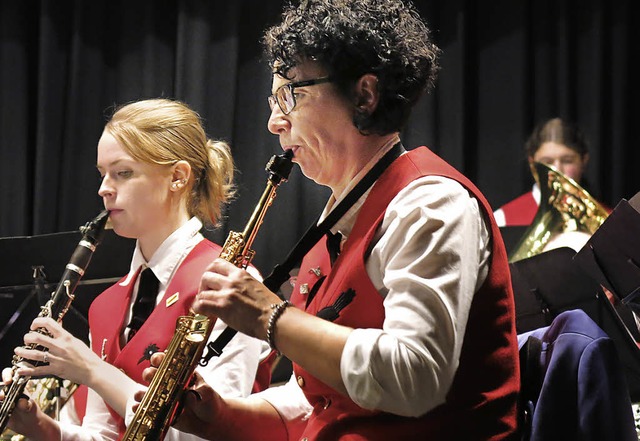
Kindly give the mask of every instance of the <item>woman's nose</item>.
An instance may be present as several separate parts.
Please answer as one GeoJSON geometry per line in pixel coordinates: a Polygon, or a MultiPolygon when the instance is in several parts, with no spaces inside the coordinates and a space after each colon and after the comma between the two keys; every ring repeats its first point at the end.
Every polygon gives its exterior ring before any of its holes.
{"type": "Polygon", "coordinates": [[[105,177],[107,176],[103,177],[98,191],[99,196],[104,198],[105,197],[112,195],[114,192],[113,186],[110,183],[107,177],[105,177]]]}
{"type": "Polygon", "coordinates": [[[558,159],[554,159],[545,163],[550,166],[559,171],[561,171],[562,162],[558,159]]]}
{"type": "Polygon", "coordinates": [[[288,120],[286,119],[284,114],[281,110],[278,105],[274,105],[272,109],[267,123],[268,130],[272,133],[278,135],[287,130],[290,124],[288,120]]]}

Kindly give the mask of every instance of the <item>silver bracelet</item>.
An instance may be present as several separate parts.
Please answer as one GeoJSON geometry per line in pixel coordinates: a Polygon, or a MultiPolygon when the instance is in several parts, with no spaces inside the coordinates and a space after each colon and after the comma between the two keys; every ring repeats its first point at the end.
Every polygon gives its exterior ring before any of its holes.
{"type": "Polygon", "coordinates": [[[275,303],[270,305],[271,309],[273,310],[270,317],[269,317],[267,329],[267,341],[269,344],[270,348],[280,354],[275,345],[275,325],[277,321],[280,317],[286,308],[293,305],[287,300],[285,300],[280,303],[276,304],[275,303]]]}

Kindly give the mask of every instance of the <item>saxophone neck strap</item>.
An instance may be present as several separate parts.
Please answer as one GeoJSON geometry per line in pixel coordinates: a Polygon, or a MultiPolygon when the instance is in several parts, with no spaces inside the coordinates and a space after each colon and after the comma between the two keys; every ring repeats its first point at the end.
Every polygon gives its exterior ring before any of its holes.
{"type": "MultiPolygon", "coordinates": [[[[283,263],[274,267],[270,275],[262,283],[270,290],[277,293],[281,285],[290,278],[290,271],[301,262],[303,258],[320,239],[360,198],[375,182],[382,174],[405,150],[401,142],[398,142],[384,155],[364,177],[330,213],[322,222],[318,224],[319,218],[311,225],[307,231],[290,252],[283,263]]],[[[200,365],[206,366],[212,357],[220,355],[226,345],[238,331],[228,326],[216,340],[207,344],[208,353],[200,359],[200,365]]]]}
{"type": "Polygon", "coordinates": [[[310,250],[362,196],[376,181],[382,174],[405,150],[401,142],[398,142],[381,158],[363,178],[329,214],[323,221],[319,223],[319,218],[312,224],[288,255],[283,263],[274,267],[270,275],[263,281],[264,285],[273,292],[277,292],[282,284],[290,278],[290,271],[301,262],[303,258],[310,250]]]}
{"type": "Polygon", "coordinates": [[[236,330],[228,326],[221,332],[221,333],[215,341],[208,342],[206,346],[208,351],[205,356],[204,354],[199,362],[199,366],[207,366],[212,357],[221,355],[224,348],[230,341],[234,337],[237,332],[236,330]]]}

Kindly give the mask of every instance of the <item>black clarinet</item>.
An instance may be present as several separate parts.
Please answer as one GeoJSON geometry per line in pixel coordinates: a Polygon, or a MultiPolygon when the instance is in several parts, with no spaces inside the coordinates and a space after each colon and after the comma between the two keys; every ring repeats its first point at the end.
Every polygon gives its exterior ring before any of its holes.
{"type": "MultiPolygon", "coordinates": [[[[101,242],[104,236],[105,227],[110,213],[106,209],[79,229],[83,235],[75,249],[56,288],[48,302],[42,307],[38,317],[50,317],[61,323],[74,298],[74,293],[79,281],[83,276],[96,248],[101,242]]],[[[26,385],[31,378],[30,376],[22,376],[15,374],[18,368],[27,364],[38,367],[45,364],[44,361],[29,360],[14,355],[12,362],[12,382],[4,388],[5,397],[0,407],[0,434],[5,429],[19,398],[23,396],[26,385]]],[[[29,345],[25,348],[43,351],[48,349],[37,345],[29,345]]],[[[45,328],[35,330],[43,334],[48,334],[45,328]]]]}

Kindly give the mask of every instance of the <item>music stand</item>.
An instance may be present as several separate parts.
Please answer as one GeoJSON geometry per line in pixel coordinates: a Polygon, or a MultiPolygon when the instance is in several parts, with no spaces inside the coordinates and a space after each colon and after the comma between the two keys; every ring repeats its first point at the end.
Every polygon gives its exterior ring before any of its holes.
{"type": "MultiPolygon", "coordinates": [[[[71,256],[82,236],[81,231],[74,231],[42,235],[0,238],[0,315],[0,367],[10,366],[14,348],[23,344],[23,337],[33,320],[40,313],[40,309],[50,298],[58,283],[71,256]]],[[[75,298],[63,320],[63,326],[75,336],[88,343],[88,330],[87,315],[90,304],[97,295],[128,272],[130,259],[135,245],[135,241],[117,236],[112,230],[106,230],[102,243],[97,248],[87,269],[75,291],[75,298]]]]}
{"type": "Polygon", "coordinates": [[[499,228],[508,255],[510,255],[516,246],[520,241],[524,235],[528,228],[528,226],[505,226],[499,228]]]}
{"type": "MultiPolygon", "coordinates": [[[[640,192],[629,201],[622,199],[606,220],[574,258],[575,262],[596,281],[612,293],[618,301],[615,308],[609,303],[612,314],[620,318],[617,324],[621,329],[619,339],[623,336],[628,337],[626,343],[619,351],[623,363],[628,373],[632,375],[629,381],[631,387],[638,390],[640,382],[640,350],[635,342],[640,341],[638,328],[634,314],[640,312],[640,269],[638,265],[640,259],[640,192]]],[[[640,401],[640,396],[632,396],[632,401],[636,402],[640,401]]],[[[603,327],[606,333],[610,332],[603,327]]]]}
{"type": "Polygon", "coordinates": [[[626,305],[638,311],[640,307],[640,211],[633,206],[636,204],[640,205],[640,192],[630,201],[622,200],[616,207],[607,219],[580,251],[576,257],[576,261],[600,283],[613,293],[626,305]]]}
{"type": "Polygon", "coordinates": [[[599,291],[599,285],[591,279],[586,277],[578,267],[571,262],[576,252],[571,249],[563,247],[514,262],[510,264],[516,309],[516,329],[519,334],[549,325],[554,318],[562,312],[571,309],[589,309],[599,291]]]}

